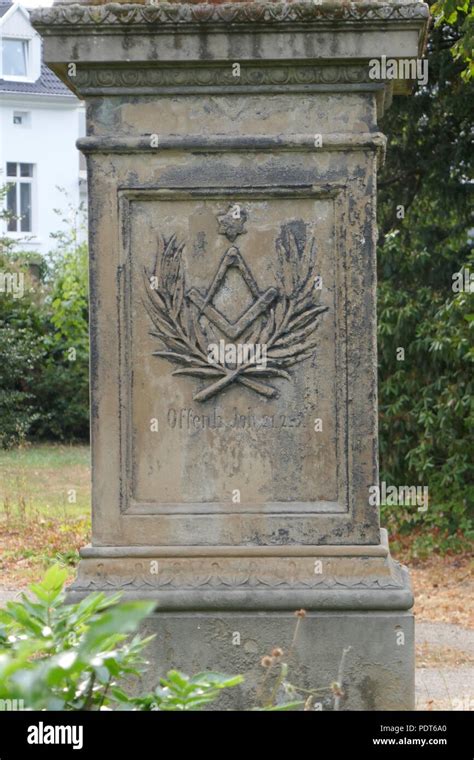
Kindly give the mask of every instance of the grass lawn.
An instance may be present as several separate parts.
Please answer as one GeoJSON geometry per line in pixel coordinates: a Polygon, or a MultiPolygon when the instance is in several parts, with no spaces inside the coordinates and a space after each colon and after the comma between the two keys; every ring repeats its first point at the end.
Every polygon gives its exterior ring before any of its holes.
{"type": "Polygon", "coordinates": [[[47,566],[56,560],[71,567],[71,576],[78,557],[78,549],[90,540],[90,451],[87,445],[66,445],[40,444],[0,452],[0,583],[5,586],[23,585],[40,577],[47,566]]]}
{"type": "Polygon", "coordinates": [[[90,510],[90,451],[87,445],[63,445],[41,444],[8,451],[0,451],[0,504],[4,512],[11,510],[21,511],[24,505],[29,509],[35,509],[44,515],[69,517],[88,514],[90,510]]]}

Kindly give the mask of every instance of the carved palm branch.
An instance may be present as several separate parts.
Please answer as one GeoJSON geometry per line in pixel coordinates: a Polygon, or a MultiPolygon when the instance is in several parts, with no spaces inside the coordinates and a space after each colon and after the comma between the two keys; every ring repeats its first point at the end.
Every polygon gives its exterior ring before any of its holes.
{"type": "Polygon", "coordinates": [[[237,381],[265,396],[272,396],[276,394],[276,389],[249,377],[241,377],[221,363],[210,365],[207,356],[207,346],[209,342],[194,311],[186,300],[186,288],[184,268],[182,257],[185,244],[179,244],[174,234],[168,241],[163,237],[159,241],[153,274],[149,272],[145,268],[143,272],[146,298],[144,304],[154,328],[150,334],[161,342],[163,347],[153,352],[154,356],[165,358],[184,367],[174,371],[172,375],[189,375],[202,378],[220,378],[219,386],[215,383],[197,394],[194,400],[204,400],[232,382],[237,381]],[[207,392],[213,387],[212,393],[207,392]]]}
{"type": "Polygon", "coordinates": [[[277,241],[277,253],[280,266],[279,277],[281,290],[277,306],[270,309],[266,319],[258,319],[242,337],[245,342],[267,346],[267,364],[263,368],[253,359],[235,368],[220,363],[209,365],[207,354],[209,338],[198,317],[186,298],[186,286],[183,259],[184,243],[178,244],[176,237],[160,238],[153,275],[144,270],[146,300],[145,306],[154,327],[150,334],[161,341],[163,347],[152,354],[184,366],[174,371],[172,375],[188,375],[214,381],[194,396],[194,400],[205,401],[234,382],[238,382],[267,397],[276,396],[277,388],[261,382],[256,377],[292,379],[285,369],[310,357],[316,346],[314,335],[319,323],[318,317],[328,309],[318,304],[318,294],[315,290],[316,272],[316,246],[314,238],[299,252],[295,236],[290,232],[277,241]]]}

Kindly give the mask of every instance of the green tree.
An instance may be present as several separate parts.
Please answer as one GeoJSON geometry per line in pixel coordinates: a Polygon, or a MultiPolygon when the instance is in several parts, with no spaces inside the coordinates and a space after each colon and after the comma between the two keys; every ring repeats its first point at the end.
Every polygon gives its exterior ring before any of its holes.
{"type": "Polygon", "coordinates": [[[473,428],[472,365],[473,295],[469,291],[453,291],[453,276],[461,270],[474,271],[472,248],[472,162],[473,85],[462,75],[465,61],[452,55],[451,48],[462,35],[460,19],[454,29],[444,23],[432,31],[428,49],[429,81],[426,87],[417,88],[411,98],[396,99],[382,126],[389,139],[388,158],[379,182],[379,280],[378,303],[379,335],[379,390],[381,478],[394,485],[421,484],[430,486],[430,504],[427,515],[399,507],[384,508],[384,516],[390,527],[410,531],[416,526],[434,530],[434,544],[440,548],[460,547],[471,529],[473,490],[473,428]],[[397,347],[405,349],[405,361],[397,360],[397,347]]]}
{"type": "Polygon", "coordinates": [[[468,0],[439,0],[432,5],[432,11],[435,15],[435,19],[437,26],[446,25],[451,26],[454,37],[453,43],[451,49],[452,54],[456,60],[460,60],[465,63],[465,67],[461,74],[462,78],[466,81],[470,80],[474,74],[474,64],[473,60],[474,48],[474,4],[468,0]]]}

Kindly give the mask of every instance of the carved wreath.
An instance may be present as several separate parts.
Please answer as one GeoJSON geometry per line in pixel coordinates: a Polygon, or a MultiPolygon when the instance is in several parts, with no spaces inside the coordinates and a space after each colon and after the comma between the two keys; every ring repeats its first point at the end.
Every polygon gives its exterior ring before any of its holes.
{"type": "Polygon", "coordinates": [[[317,279],[315,255],[316,245],[314,238],[305,243],[303,250],[298,245],[296,237],[291,230],[286,229],[276,243],[279,264],[277,276],[281,288],[267,312],[253,323],[243,338],[247,343],[266,345],[266,364],[263,368],[253,359],[237,366],[230,366],[224,362],[209,363],[208,346],[215,338],[212,328],[188,297],[183,258],[185,244],[178,241],[176,235],[160,238],[154,271],[150,272],[144,269],[146,299],[145,306],[155,329],[149,333],[161,342],[161,348],[152,354],[181,366],[171,374],[192,376],[209,380],[210,384],[194,396],[195,401],[204,402],[234,382],[239,383],[266,397],[275,397],[279,391],[260,378],[277,378],[292,379],[286,368],[311,357],[316,345],[314,334],[319,324],[318,317],[329,308],[318,305],[319,291],[315,286],[317,279]]]}

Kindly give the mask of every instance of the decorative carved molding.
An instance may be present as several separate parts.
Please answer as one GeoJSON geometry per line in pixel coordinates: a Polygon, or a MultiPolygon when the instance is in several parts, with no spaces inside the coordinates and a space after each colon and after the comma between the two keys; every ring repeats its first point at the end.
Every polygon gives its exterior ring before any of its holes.
{"type": "Polygon", "coordinates": [[[347,21],[364,24],[371,21],[380,22],[398,20],[402,21],[427,19],[429,15],[428,7],[423,3],[375,3],[371,2],[346,4],[303,2],[282,3],[278,2],[256,2],[252,3],[234,2],[221,4],[191,3],[165,3],[153,4],[108,3],[104,5],[90,5],[68,4],[32,11],[32,22],[38,28],[56,26],[89,26],[98,27],[109,26],[150,25],[171,26],[191,24],[231,24],[235,25],[256,24],[268,25],[301,22],[336,22],[347,21]]]}
{"type": "Polygon", "coordinates": [[[240,76],[235,77],[230,66],[215,65],[187,67],[183,66],[145,66],[135,67],[131,64],[126,67],[115,66],[87,67],[79,66],[76,77],[71,82],[80,91],[99,89],[103,90],[116,89],[173,87],[217,87],[221,86],[238,88],[262,86],[280,87],[292,85],[349,85],[366,83],[374,86],[381,85],[369,77],[368,66],[362,64],[348,65],[267,65],[257,66],[245,63],[241,65],[240,76]]]}
{"type": "Polygon", "coordinates": [[[99,567],[93,575],[90,569],[81,575],[72,588],[76,591],[80,590],[129,589],[203,589],[259,589],[326,589],[330,590],[345,589],[363,589],[372,590],[405,588],[401,566],[397,563],[393,563],[393,575],[382,576],[352,577],[308,574],[304,576],[300,571],[292,576],[290,566],[288,575],[272,571],[265,572],[247,564],[237,565],[230,571],[215,561],[207,572],[203,573],[193,567],[188,568],[180,563],[176,562],[154,575],[147,572],[142,565],[135,574],[115,574],[111,568],[107,573],[102,573],[99,567]]]}
{"type": "Polygon", "coordinates": [[[108,576],[86,579],[82,577],[71,588],[75,591],[85,591],[104,590],[109,588],[114,590],[141,589],[165,589],[169,587],[182,590],[202,588],[219,589],[239,589],[250,588],[257,590],[258,586],[270,589],[322,589],[335,590],[339,588],[350,590],[360,590],[403,589],[405,584],[396,582],[390,579],[378,578],[360,580],[335,578],[331,577],[320,580],[297,581],[293,583],[287,580],[249,576],[241,579],[224,577],[213,575],[186,579],[178,577],[165,576],[152,581],[149,577],[141,576],[108,576]]]}

